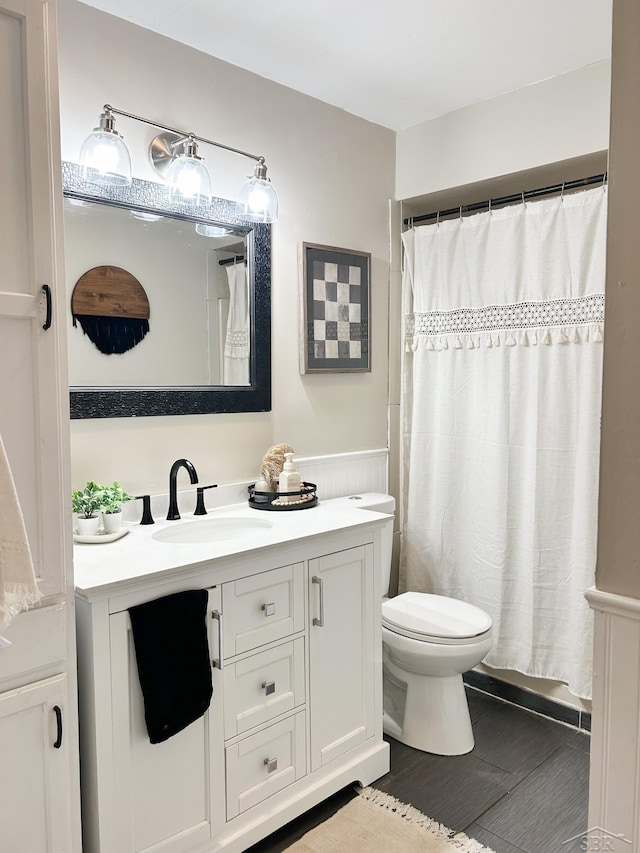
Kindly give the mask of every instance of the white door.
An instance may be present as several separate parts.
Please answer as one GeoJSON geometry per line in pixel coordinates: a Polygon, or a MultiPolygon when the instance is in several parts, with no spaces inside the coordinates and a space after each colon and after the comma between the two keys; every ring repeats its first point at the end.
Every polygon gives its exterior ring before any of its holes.
{"type": "Polygon", "coordinates": [[[71,850],[70,809],[69,805],[70,787],[68,760],[66,677],[61,675],[0,694],[0,802],[2,806],[2,818],[0,828],[0,853],[58,853],[71,850]]]}
{"type": "MultiPolygon", "coordinates": [[[[147,732],[130,620],[127,610],[110,616],[111,691],[113,730],[113,752],[115,787],[110,831],[113,841],[100,853],[133,853],[137,851],[172,853],[189,850],[210,838],[214,828],[224,823],[224,770],[224,741],[222,707],[222,681],[219,670],[214,670],[214,693],[209,711],[182,731],[162,743],[150,744],[147,732]]],[[[209,592],[209,612],[220,609],[218,588],[209,592]]],[[[215,644],[210,641],[211,659],[215,657],[215,644]]],[[[213,631],[217,628],[209,619],[213,631]]]]}
{"type": "Polygon", "coordinates": [[[316,770],[364,741],[373,735],[374,705],[373,689],[374,681],[373,663],[374,653],[373,548],[369,544],[309,561],[310,629],[310,701],[311,771],[316,770]]]}
{"type": "Polygon", "coordinates": [[[0,135],[0,357],[0,429],[21,504],[40,588],[46,597],[64,593],[65,562],[70,561],[69,527],[68,438],[68,387],[67,378],[61,241],[55,227],[61,213],[60,166],[58,131],[58,102],[54,86],[57,79],[55,29],[55,6],[43,0],[2,0],[0,7],[0,103],[3,131],[0,135]],[[42,286],[49,287],[50,325],[46,330],[48,297],[42,286]]]}

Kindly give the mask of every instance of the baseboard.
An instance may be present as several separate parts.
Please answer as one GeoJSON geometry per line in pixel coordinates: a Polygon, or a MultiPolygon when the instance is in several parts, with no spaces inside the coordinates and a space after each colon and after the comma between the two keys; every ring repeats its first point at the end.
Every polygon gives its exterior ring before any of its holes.
{"type": "Polygon", "coordinates": [[[471,687],[501,699],[507,702],[585,731],[591,732],[591,714],[554,701],[545,697],[479,672],[469,671],[463,675],[464,682],[471,687]]]}

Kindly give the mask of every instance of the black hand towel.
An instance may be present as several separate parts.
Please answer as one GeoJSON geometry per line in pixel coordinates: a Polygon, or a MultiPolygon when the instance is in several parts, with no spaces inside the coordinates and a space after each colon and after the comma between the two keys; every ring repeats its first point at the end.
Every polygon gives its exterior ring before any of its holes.
{"type": "Polygon", "coordinates": [[[209,707],[213,691],[206,622],[208,594],[206,590],[189,590],[151,601],[129,609],[132,627],[140,683],[144,701],[145,717],[150,743],[155,744],[166,740],[202,716],[209,707]]]}

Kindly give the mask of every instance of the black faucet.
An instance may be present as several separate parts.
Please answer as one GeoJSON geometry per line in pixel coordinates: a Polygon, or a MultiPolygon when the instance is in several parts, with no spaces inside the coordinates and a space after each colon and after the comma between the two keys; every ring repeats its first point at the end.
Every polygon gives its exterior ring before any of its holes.
{"type": "Polygon", "coordinates": [[[195,485],[198,481],[198,476],[195,468],[191,462],[184,457],[175,461],[170,469],[169,482],[169,508],[167,516],[167,520],[176,520],[180,519],[177,501],[177,475],[180,468],[184,467],[189,474],[191,483],[195,485]]]}

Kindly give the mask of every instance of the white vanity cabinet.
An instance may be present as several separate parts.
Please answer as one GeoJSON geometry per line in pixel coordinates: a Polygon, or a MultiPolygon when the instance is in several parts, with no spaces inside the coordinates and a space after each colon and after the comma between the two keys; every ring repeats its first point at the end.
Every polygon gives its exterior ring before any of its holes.
{"type": "Polygon", "coordinates": [[[381,646],[375,553],[379,528],[372,524],[345,531],[223,557],[146,582],[142,579],[77,592],[84,844],[85,853],[241,851],[352,781],[368,784],[389,770],[388,748],[382,739],[381,646]],[[163,744],[149,744],[127,608],[183,589],[209,589],[209,650],[213,666],[214,694],[207,714],[163,744]]]}

